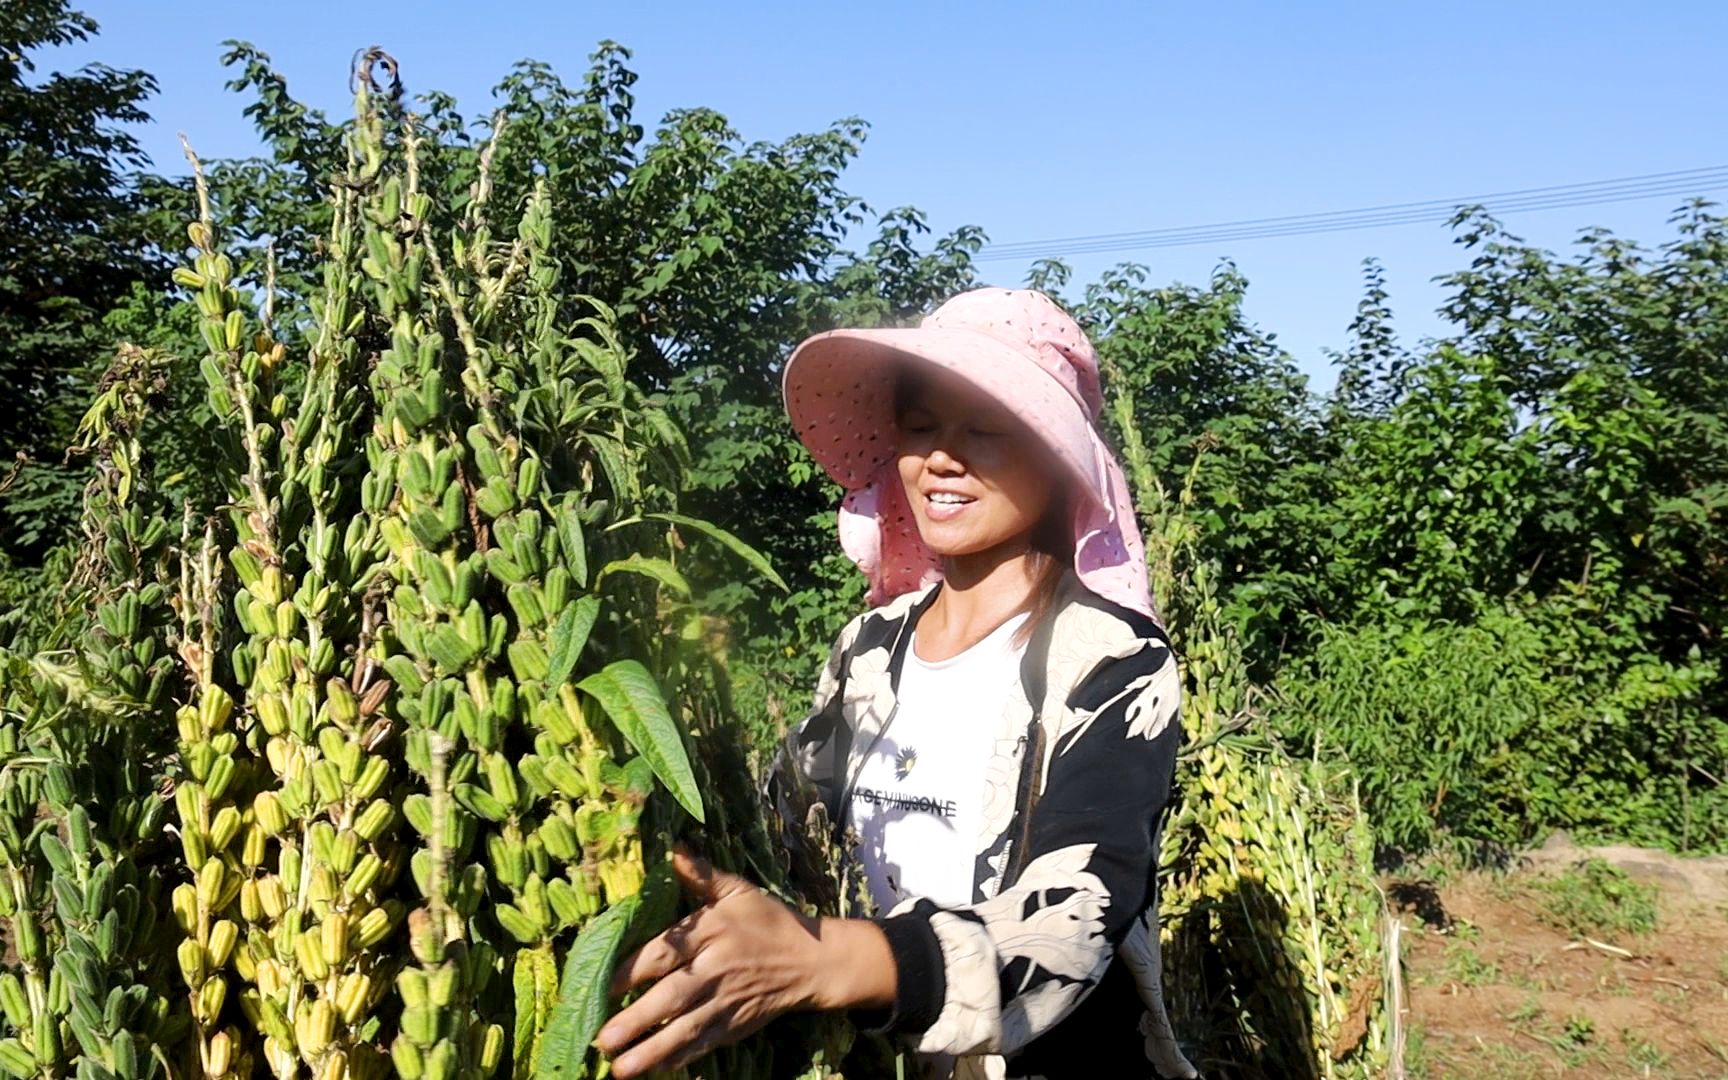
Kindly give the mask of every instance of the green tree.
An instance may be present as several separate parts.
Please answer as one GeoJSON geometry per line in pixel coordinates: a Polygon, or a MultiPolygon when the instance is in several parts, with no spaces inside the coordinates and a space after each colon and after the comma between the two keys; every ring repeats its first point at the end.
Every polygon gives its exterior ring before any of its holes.
{"type": "Polygon", "coordinates": [[[95,378],[104,370],[112,346],[101,319],[137,283],[156,279],[161,267],[148,228],[139,172],[148,162],[126,125],[148,120],[143,104],[156,89],[150,75],[93,63],[75,72],[37,73],[38,60],[57,46],[88,40],[98,25],[63,0],[13,0],[0,13],[0,215],[0,397],[0,443],[10,471],[0,475],[0,565],[34,566],[75,520],[82,474],[62,463],[95,378]]]}

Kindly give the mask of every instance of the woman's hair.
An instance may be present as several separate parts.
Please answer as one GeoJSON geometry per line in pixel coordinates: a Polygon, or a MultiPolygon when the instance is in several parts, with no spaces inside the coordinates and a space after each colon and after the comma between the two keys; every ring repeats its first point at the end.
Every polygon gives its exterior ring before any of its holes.
{"type": "MultiPolygon", "coordinates": [[[[1026,644],[1037,627],[1054,612],[1064,571],[1074,562],[1074,542],[1070,519],[1072,512],[1066,485],[1053,485],[1053,496],[1042,517],[1034,527],[1030,538],[1033,587],[1026,604],[1027,620],[1014,636],[1015,645],[1022,646],[1026,644]]],[[[902,369],[896,380],[893,402],[896,423],[912,405],[927,379],[919,369],[909,366],[902,369]]]]}

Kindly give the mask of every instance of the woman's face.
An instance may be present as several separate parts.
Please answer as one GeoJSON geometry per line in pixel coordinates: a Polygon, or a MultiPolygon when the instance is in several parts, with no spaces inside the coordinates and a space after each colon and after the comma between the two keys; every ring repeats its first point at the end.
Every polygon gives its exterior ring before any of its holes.
{"type": "Polygon", "coordinates": [[[922,375],[898,419],[897,445],[899,473],[924,543],[938,556],[963,556],[994,549],[1008,542],[1025,542],[1053,500],[1053,466],[1041,444],[1016,417],[981,392],[940,368],[922,375]]]}

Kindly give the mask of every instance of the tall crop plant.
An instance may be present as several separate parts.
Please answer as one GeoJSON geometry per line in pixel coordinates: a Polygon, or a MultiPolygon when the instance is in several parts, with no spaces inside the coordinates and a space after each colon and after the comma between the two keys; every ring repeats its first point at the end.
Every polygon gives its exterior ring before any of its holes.
{"type": "Polygon", "coordinates": [[[1126,396],[1119,389],[1111,406],[1145,521],[1151,586],[1184,663],[1186,745],[1179,761],[1179,804],[1166,830],[1160,859],[1162,933],[1172,1021],[1190,1056],[1207,1076],[1370,1077],[1382,1076],[1389,1054],[1382,999],[1384,906],[1373,878],[1373,839],[1348,776],[1291,757],[1261,729],[1246,661],[1222,607],[1215,565],[1200,555],[1191,491],[1169,496],[1159,481],[1126,396]]]}
{"type": "MultiPolygon", "coordinates": [[[[88,423],[108,461],[88,502],[90,637],[4,661],[0,835],[0,905],[16,961],[0,978],[0,1069],[19,1077],[463,1077],[598,1076],[589,1044],[604,1015],[612,959],[669,919],[675,902],[661,855],[708,816],[701,788],[749,790],[703,618],[676,563],[686,538],[711,537],[761,571],[763,560],[726,533],[676,512],[683,439],[664,413],[626,378],[625,354],[602,307],[571,325],[550,246],[553,210],[543,188],[515,207],[492,200],[490,149],[461,207],[436,207],[421,183],[419,134],[396,102],[394,61],[373,50],[356,69],[357,117],[332,180],[331,225],[317,264],[322,286],[304,309],[276,311],[267,268],[253,289],[226,253],[199,176],[200,216],[187,228],[194,258],[173,275],[194,300],[207,353],[199,365],[221,432],[226,502],[170,516],[142,490],[138,418],[172,367],[151,353],[129,352],[88,423]],[[288,355],[287,338],[307,341],[304,358],[288,355]]],[[[775,860],[759,821],[723,802],[701,836],[722,860],[774,876],[775,860]]],[[[781,1041],[780,1060],[761,1047],[733,1050],[724,1075],[797,1074],[805,1036],[844,1049],[843,1028],[805,1025],[781,1041]]]]}

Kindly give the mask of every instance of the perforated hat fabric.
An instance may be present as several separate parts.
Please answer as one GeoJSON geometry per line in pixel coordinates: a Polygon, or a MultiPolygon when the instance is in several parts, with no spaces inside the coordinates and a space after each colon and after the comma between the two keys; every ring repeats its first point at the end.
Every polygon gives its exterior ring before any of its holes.
{"type": "Polygon", "coordinates": [[[914,328],[836,330],[810,337],[794,351],[783,373],[783,395],[793,429],[820,466],[847,491],[839,513],[841,546],[871,581],[871,602],[876,605],[941,578],[940,560],[922,543],[895,464],[894,388],[900,372],[907,363],[943,367],[1009,409],[1046,446],[1071,479],[1077,498],[1071,500],[1076,574],[1093,593],[1156,618],[1148,592],[1143,546],[1123,472],[1094,427],[1102,402],[1096,353],[1079,325],[1048,297],[1034,290],[982,288],[955,295],[914,328]]]}

